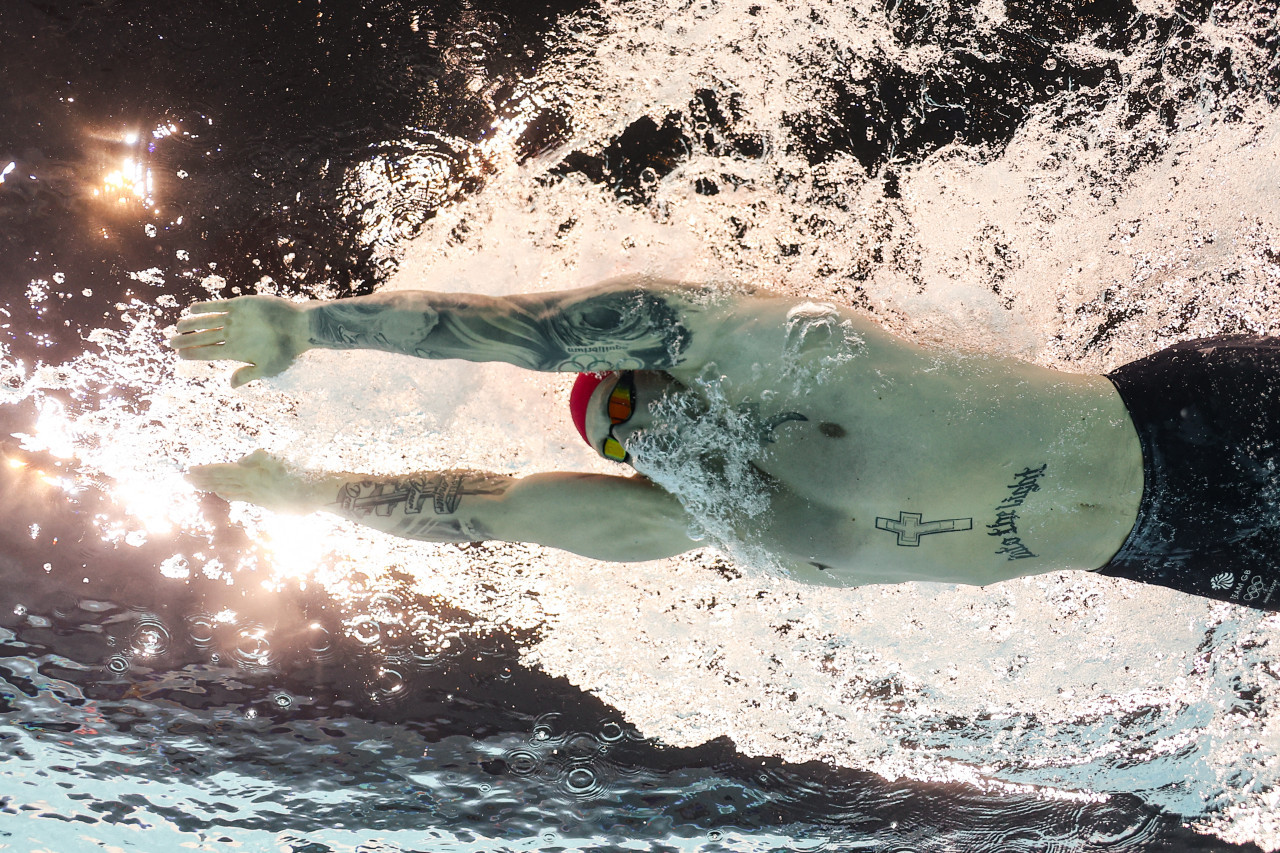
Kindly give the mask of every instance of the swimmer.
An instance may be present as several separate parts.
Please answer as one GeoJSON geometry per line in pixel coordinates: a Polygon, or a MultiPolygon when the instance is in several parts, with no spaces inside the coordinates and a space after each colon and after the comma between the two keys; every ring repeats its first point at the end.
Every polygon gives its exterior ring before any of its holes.
{"type": "Polygon", "coordinates": [[[202,490],[284,511],[325,510],[393,534],[433,542],[501,541],[534,543],[608,561],[651,561],[701,547],[699,524],[679,495],[644,475],[662,463],[643,435],[662,428],[663,400],[709,406],[710,373],[719,401],[754,425],[744,444],[770,510],[746,521],[740,533],[801,580],[840,587],[921,580],[981,585],[1059,569],[1089,570],[1260,608],[1280,610],[1280,338],[1219,338],[1183,343],[1105,375],[1067,374],[1002,356],[938,351],[906,342],[848,309],[759,292],[722,293],[709,287],[632,277],[573,291],[500,297],[413,291],[304,303],[257,295],[195,304],[169,342],[183,359],[239,361],[232,386],[282,373],[308,348],[371,349],[435,359],[504,362],[532,370],[577,373],[570,404],[572,423],[594,451],[635,474],[545,473],[519,477],[461,469],[400,475],[300,474],[260,450],[234,463],[195,466],[189,479],[202,490]]]}

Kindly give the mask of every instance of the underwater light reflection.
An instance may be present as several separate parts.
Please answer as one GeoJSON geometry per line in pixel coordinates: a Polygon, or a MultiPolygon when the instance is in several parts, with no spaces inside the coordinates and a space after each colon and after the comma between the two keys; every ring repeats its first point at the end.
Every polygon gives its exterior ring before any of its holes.
{"type": "Polygon", "coordinates": [[[105,195],[109,198],[114,197],[118,204],[130,203],[132,197],[151,207],[154,202],[152,196],[154,188],[152,170],[140,161],[130,157],[125,157],[119,168],[107,174],[102,180],[104,188],[94,190],[94,197],[105,195]]]}
{"type": "Polygon", "coordinates": [[[333,525],[320,515],[298,515],[270,514],[262,523],[263,543],[271,558],[273,583],[277,585],[286,580],[303,580],[311,577],[324,560],[328,551],[327,543],[332,540],[333,525]]]}
{"type": "Polygon", "coordinates": [[[101,175],[98,185],[92,188],[92,197],[108,205],[108,209],[123,210],[141,209],[159,216],[157,192],[160,177],[152,162],[158,142],[172,136],[178,136],[193,140],[200,136],[183,130],[175,122],[161,122],[150,131],[148,143],[142,146],[144,135],[135,129],[113,132],[90,131],[87,135],[98,144],[98,171],[101,175]]]}

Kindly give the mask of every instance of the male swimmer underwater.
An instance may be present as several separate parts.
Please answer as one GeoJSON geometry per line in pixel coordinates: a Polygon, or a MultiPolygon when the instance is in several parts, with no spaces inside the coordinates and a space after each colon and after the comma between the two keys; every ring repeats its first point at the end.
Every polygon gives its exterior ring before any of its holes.
{"type": "Polygon", "coordinates": [[[662,398],[705,394],[700,375],[711,364],[730,406],[754,414],[759,427],[749,452],[772,510],[740,532],[805,581],[833,585],[936,581],[981,585],[1057,569],[1090,570],[1262,608],[1280,610],[1280,385],[1280,338],[1219,338],[1183,343],[1103,376],[1070,375],[1005,357],[933,351],[901,340],[851,311],[758,292],[723,293],[709,287],[624,277],[577,291],[497,297],[415,291],[306,303],[256,295],[194,305],[170,342],[182,358],[246,362],[232,376],[232,386],[281,373],[307,348],[374,349],[428,358],[507,362],[530,370],[579,372],[571,403],[575,425],[596,452],[634,468],[641,477],[551,472],[523,477],[455,470],[384,478],[357,474],[300,475],[259,450],[235,463],[193,467],[191,482],[223,497],[296,512],[322,509],[400,536],[438,542],[493,540],[535,543],[613,562],[658,559],[702,546],[689,537],[693,521],[678,498],[643,476],[658,460],[643,457],[640,435],[654,427],[662,398]],[[853,346],[855,357],[830,360],[823,380],[797,384],[797,362],[820,363],[836,346],[853,346]]]}

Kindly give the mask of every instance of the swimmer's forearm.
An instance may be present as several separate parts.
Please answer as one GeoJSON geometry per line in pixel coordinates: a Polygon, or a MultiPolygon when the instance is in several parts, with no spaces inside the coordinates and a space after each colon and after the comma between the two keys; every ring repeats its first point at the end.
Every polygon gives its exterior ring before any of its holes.
{"type": "Polygon", "coordinates": [[[538,544],[597,559],[624,562],[660,559],[698,547],[688,536],[688,519],[677,500],[644,479],[573,473],[541,473],[520,478],[484,472],[452,470],[443,472],[381,477],[337,473],[309,481],[295,509],[327,511],[364,525],[407,538],[435,542],[506,541],[538,544]]]}
{"type": "Polygon", "coordinates": [[[213,492],[229,501],[246,501],[278,512],[305,513],[321,510],[403,537],[438,542],[465,542],[495,538],[494,527],[500,527],[504,512],[497,506],[516,480],[509,476],[465,470],[454,470],[398,476],[383,476],[343,473],[313,474],[299,471],[259,449],[234,462],[192,466],[186,478],[200,490],[213,492]]]}
{"type": "Polygon", "coordinates": [[[307,304],[308,347],[340,349],[373,349],[435,359],[458,358],[476,362],[497,361],[539,371],[578,371],[616,367],[662,369],[681,364],[693,337],[685,320],[689,306],[679,302],[679,287],[666,284],[609,283],[580,291],[500,297],[420,291],[405,291],[307,304]]]}
{"type": "Polygon", "coordinates": [[[371,349],[429,358],[466,358],[470,360],[490,360],[483,357],[485,345],[491,343],[488,336],[463,333],[490,317],[505,313],[502,300],[493,297],[420,291],[404,291],[307,304],[308,347],[333,349],[371,349]]]}
{"type": "Polygon", "coordinates": [[[323,510],[355,522],[406,538],[434,542],[465,542],[495,539],[489,519],[494,515],[494,505],[511,486],[515,478],[483,472],[451,470],[400,476],[380,476],[345,474],[332,474],[308,483],[298,509],[323,510]]]}

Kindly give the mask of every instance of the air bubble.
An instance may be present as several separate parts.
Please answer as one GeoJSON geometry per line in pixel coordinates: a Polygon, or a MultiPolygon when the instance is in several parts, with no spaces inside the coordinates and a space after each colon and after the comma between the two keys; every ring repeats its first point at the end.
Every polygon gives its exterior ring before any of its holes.
{"type": "Polygon", "coordinates": [[[142,657],[149,657],[163,655],[169,650],[171,641],[170,633],[164,625],[155,619],[143,619],[138,625],[131,636],[130,645],[135,654],[142,657]]]}
{"type": "Polygon", "coordinates": [[[508,752],[504,759],[511,773],[517,776],[531,776],[537,773],[541,767],[542,761],[538,754],[529,749],[516,749],[508,752]]]}
{"type": "Polygon", "coordinates": [[[359,616],[350,624],[349,631],[351,636],[358,642],[367,646],[374,645],[381,639],[382,631],[380,624],[370,616],[359,616]]]}
{"type": "Polygon", "coordinates": [[[1048,71],[1054,71],[1057,67],[1058,64],[1055,58],[1050,57],[1045,60],[1043,64],[1043,68],[1048,71]]]}
{"type": "Polygon", "coordinates": [[[566,775],[565,782],[566,787],[570,793],[579,796],[584,794],[597,786],[598,778],[594,770],[586,766],[573,767],[566,775]]]}
{"type": "Polygon", "coordinates": [[[538,716],[533,722],[532,735],[532,740],[540,742],[546,742],[552,739],[556,728],[561,719],[561,714],[557,712],[550,712],[538,716]]]}
{"type": "Polygon", "coordinates": [[[583,733],[575,735],[567,741],[564,747],[565,751],[571,756],[579,758],[594,756],[599,753],[600,742],[590,734],[583,733]]]}
{"type": "Polygon", "coordinates": [[[409,682],[405,675],[397,669],[385,668],[380,670],[373,686],[371,699],[380,704],[384,704],[401,700],[409,695],[409,682]]]}
{"type": "Polygon", "coordinates": [[[308,628],[306,641],[307,647],[318,660],[324,660],[332,656],[333,650],[333,635],[329,630],[319,623],[312,623],[308,628]]]}
{"type": "Polygon", "coordinates": [[[273,662],[273,652],[265,627],[258,625],[244,626],[237,632],[232,652],[233,659],[240,666],[247,669],[267,669],[273,662]]]}
{"type": "Polygon", "coordinates": [[[59,619],[66,619],[74,615],[79,609],[80,599],[73,595],[65,592],[57,595],[52,604],[51,610],[53,616],[59,619]]]}
{"type": "Polygon", "coordinates": [[[388,621],[403,621],[405,608],[404,602],[397,596],[391,593],[381,592],[370,597],[367,608],[370,613],[388,621]]]}
{"type": "Polygon", "coordinates": [[[198,648],[204,649],[209,647],[213,641],[216,623],[215,618],[209,614],[192,614],[185,619],[187,633],[192,643],[198,648]]]}

